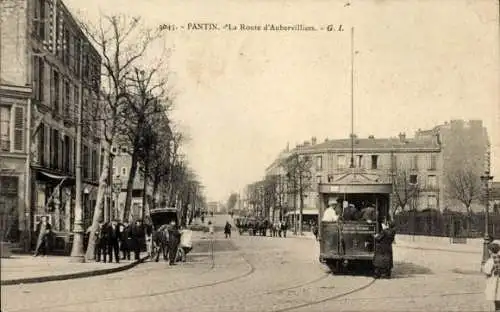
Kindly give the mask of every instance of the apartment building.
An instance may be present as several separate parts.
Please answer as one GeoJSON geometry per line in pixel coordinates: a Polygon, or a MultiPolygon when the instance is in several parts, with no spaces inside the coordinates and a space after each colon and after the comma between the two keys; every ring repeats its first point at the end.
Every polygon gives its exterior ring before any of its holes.
{"type": "MultiPolygon", "coordinates": [[[[266,171],[266,175],[284,175],[281,158],[296,155],[309,158],[310,166],[304,196],[303,215],[318,215],[318,190],[325,189],[330,185],[351,183],[351,173],[355,173],[357,181],[393,185],[392,205],[399,205],[395,195],[396,190],[395,181],[402,178],[410,185],[418,186],[411,208],[420,210],[427,209],[444,209],[463,210],[463,204],[448,196],[446,191],[449,186],[447,174],[463,165],[465,160],[474,165],[473,170],[479,176],[490,167],[490,146],[487,132],[481,121],[473,120],[468,122],[455,120],[428,130],[418,130],[413,138],[408,138],[404,132],[393,138],[376,138],[372,136],[365,138],[354,137],[345,139],[329,140],[319,143],[313,138],[280,155],[266,171]],[[351,158],[354,163],[351,169],[351,158]]],[[[300,205],[298,196],[288,195],[287,208],[290,214],[298,215],[300,205]]],[[[473,203],[476,209],[483,209],[478,201],[473,203]]]]}
{"type": "Polygon", "coordinates": [[[29,237],[26,244],[34,240],[30,237],[41,216],[48,216],[57,237],[55,249],[68,249],[74,219],[76,139],[76,131],[78,106],[82,104],[82,152],[83,200],[85,212],[90,212],[97,188],[101,161],[100,126],[90,118],[97,105],[100,82],[100,55],[92,45],[62,1],[56,0],[27,0],[23,1],[3,0],[0,12],[2,22],[1,33],[1,53],[2,99],[0,104],[2,115],[2,154],[4,166],[17,167],[18,189],[18,214],[12,222],[17,223],[18,231],[29,237]]]}

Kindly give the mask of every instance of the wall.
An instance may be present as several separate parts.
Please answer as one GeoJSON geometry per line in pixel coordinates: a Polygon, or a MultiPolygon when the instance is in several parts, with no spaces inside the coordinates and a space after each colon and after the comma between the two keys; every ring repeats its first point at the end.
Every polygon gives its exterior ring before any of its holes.
{"type": "Polygon", "coordinates": [[[14,85],[24,86],[31,83],[28,76],[29,60],[27,57],[27,7],[28,1],[10,0],[1,0],[0,4],[0,76],[3,83],[14,85]]]}

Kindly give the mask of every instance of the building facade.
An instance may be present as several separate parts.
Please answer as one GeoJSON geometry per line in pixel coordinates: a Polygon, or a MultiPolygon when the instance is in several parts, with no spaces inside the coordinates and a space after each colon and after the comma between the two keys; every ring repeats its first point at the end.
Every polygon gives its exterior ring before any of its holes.
{"type": "MultiPolygon", "coordinates": [[[[478,177],[488,170],[490,165],[490,146],[487,132],[480,121],[452,121],[426,131],[418,130],[413,138],[409,138],[403,133],[393,138],[376,138],[372,136],[365,138],[356,137],[337,140],[326,140],[320,143],[314,138],[283,153],[266,169],[266,175],[280,175],[285,181],[285,185],[289,185],[291,181],[286,181],[286,174],[282,165],[282,159],[295,155],[308,159],[308,171],[304,178],[303,207],[303,215],[317,216],[320,190],[330,185],[339,184],[346,179],[350,179],[349,175],[354,174],[361,183],[365,182],[392,185],[390,200],[392,212],[399,212],[404,204],[406,210],[442,209],[463,210],[463,204],[450,197],[447,191],[450,186],[448,178],[449,173],[464,167],[465,160],[471,163],[474,174],[478,177]]],[[[296,193],[285,192],[287,197],[288,214],[299,215],[300,200],[296,193]]],[[[482,210],[480,200],[474,200],[473,205],[482,210]]]]}
{"type": "MultiPolygon", "coordinates": [[[[10,25],[1,29],[2,85],[24,88],[27,93],[23,101],[14,103],[1,97],[2,117],[9,108],[11,117],[9,133],[10,148],[9,157],[2,157],[4,163],[18,163],[20,155],[24,154],[26,159],[20,179],[25,186],[18,187],[18,199],[23,202],[18,211],[18,230],[29,237],[26,244],[32,244],[34,229],[41,216],[47,216],[56,235],[55,249],[68,249],[73,226],[74,212],[76,157],[76,131],[78,106],[82,104],[82,157],[83,199],[84,211],[88,214],[96,193],[101,161],[100,128],[97,122],[92,121],[93,110],[97,107],[100,83],[100,70],[101,58],[64,4],[57,0],[28,0],[22,1],[8,0],[2,2],[2,25],[10,25]]],[[[3,121],[3,141],[7,141],[4,134],[7,122],[3,121]]]]}
{"type": "MultiPolygon", "coordinates": [[[[110,217],[122,220],[124,219],[124,210],[127,193],[127,185],[132,165],[132,158],[128,152],[126,147],[113,147],[112,150],[113,154],[115,155],[112,162],[112,197],[112,201],[109,206],[111,210],[110,217]]],[[[142,218],[143,206],[144,183],[144,179],[140,172],[140,167],[138,167],[133,183],[132,196],[130,211],[131,218],[142,218]]],[[[147,203],[151,203],[151,194],[147,194],[147,203]]]]}

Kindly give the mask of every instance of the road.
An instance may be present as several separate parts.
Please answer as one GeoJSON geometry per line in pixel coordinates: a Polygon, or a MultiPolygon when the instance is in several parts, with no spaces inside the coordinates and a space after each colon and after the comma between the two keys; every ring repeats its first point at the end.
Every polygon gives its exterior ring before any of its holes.
{"type": "Polygon", "coordinates": [[[207,240],[198,244],[186,263],[171,267],[163,262],[148,262],[128,271],[104,276],[47,283],[2,287],[2,312],[27,311],[198,311],[260,311],[264,312],[304,311],[489,311],[489,305],[483,297],[484,278],[474,272],[456,273],[455,268],[467,268],[478,259],[475,255],[406,249],[395,246],[395,262],[394,278],[390,280],[374,280],[368,276],[333,276],[317,261],[318,249],[317,243],[307,239],[240,236],[234,233],[231,239],[225,240],[222,233],[217,233],[214,240],[207,240]]]}

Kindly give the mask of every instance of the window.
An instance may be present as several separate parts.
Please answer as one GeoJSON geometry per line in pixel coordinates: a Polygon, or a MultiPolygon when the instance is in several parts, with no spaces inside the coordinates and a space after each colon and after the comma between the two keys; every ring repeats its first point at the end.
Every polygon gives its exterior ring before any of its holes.
{"type": "Polygon", "coordinates": [[[45,164],[45,124],[41,123],[38,134],[38,147],[37,145],[38,153],[38,161],[40,165],[44,166],[45,164]]]}
{"type": "Polygon", "coordinates": [[[59,113],[60,107],[60,80],[59,73],[55,70],[51,73],[53,73],[51,85],[51,98],[53,111],[56,113],[59,113]]]}
{"type": "Polygon", "coordinates": [[[32,33],[40,39],[40,40],[44,40],[45,38],[45,25],[46,9],[45,0],[38,0],[35,2],[34,9],[33,29],[34,33],[32,33]]]}
{"type": "Polygon", "coordinates": [[[427,183],[428,187],[434,188],[437,187],[437,179],[436,175],[430,175],[429,174],[427,183]]]}
{"type": "Polygon", "coordinates": [[[87,146],[83,146],[82,169],[83,172],[82,173],[84,179],[86,179],[90,176],[88,176],[89,168],[89,157],[90,157],[89,153],[89,149],[87,146]]]}
{"type": "Polygon", "coordinates": [[[124,176],[126,176],[127,172],[127,168],[126,167],[122,167],[121,171],[121,175],[124,176]]]}
{"type": "Polygon", "coordinates": [[[74,71],[79,78],[80,75],[80,71],[81,51],[81,39],[75,36],[74,39],[74,53],[73,53],[75,61],[74,64],[74,71]]]}
{"type": "Polygon", "coordinates": [[[38,100],[39,101],[43,101],[44,99],[44,66],[45,64],[43,58],[38,56],[34,56],[33,61],[33,93],[34,99],[38,100]]]}
{"type": "Polygon", "coordinates": [[[98,178],[98,161],[97,152],[98,151],[94,150],[92,152],[92,178],[95,182],[98,178]]]}
{"type": "Polygon", "coordinates": [[[51,146],[52,160],[52,168],[59,169],[59,139],[60,141],[59,135],[59,131],[55,129],[53,129],[52,132],[52,142],[51,146]]]}
{"type": "Polygon", "coordinates": [[[330,173],[327,177],[327,179],[328,183],[332,183],[334,180],[333,174],[332,176],[330,173]]]}
{"type": "Polygon", "coordinates": [[[113,176],[117,176],[117,171],[115,166],[113,166],[112,169],[112,174],[113,176]]]}
{"type": "Polygon", "coordinates": [[[337,158],[337,167],[338,169],[342,169],[346,167],[346,160],[345,155],[338,155],[337,158]]]}
{"type": "Polygon", "coordinates": [[[378,155],[372,155],[371,158],[371,169],[378,169],[378,155]]]}
{"type": "Polygon", "coordinates": [[[70,110],[71,104],[71,100],[70,102],[71,96],[71,85],[70,83],[66,81],[64,85],[65,97],[64,105],[65,111],[65,116],[67,117],[71,117],[71,108],[70,110]]]}
{"type": "Polygon", "coordinates": [[[64,31],[63,42],[62,41],[63,47],[63,56],[64,64],[68,66],[70,62],[70,53],[71,53],[69,41],[70,41],[70,33],[68,29],[65,29],[64,31]]]}
{"type": "Polygon", "coordinates": [[[20,152],[24,151],[24,117],[24,108],[22,107],[15,107],[14,110],[14,151],[20,151],[20,152]]]}
{"type": "Polygon", "coordinates": [[[322,156],[317,156],[316,159],[316,170],[318,170],[318,171],[322,170],[323,165],[322,162],[322,156]]]}
{"type": "Polygon", "coordinates": [[[437,156],[433,154],[432,155],[431,153],[430,158],[429,170],[436,170],[437,166],[437,156]]]}
{"type": "Polygon", "coordinates": [[[417,184],[418,182],[418,176],[415,174],[411,174],[413,175],[410,175],[409,183],[412,184],[417,184]]]}
{"type": "Polygon", "coordinates": [[[0,151],[10,151],[10,107],[6,106],[0,106],[0,151]]]}
{"type": "Polygon", "coordinates": [[[74,90],[73,94],[74,94],[73,112],[77,112],[78,111],[78,107],[80,100],[80,93],[78,88],[75,84],[74,86],[74,90]]]}
{"type": "Polygon", "coordinates": [[[71,152],[70,145],[70,141],[69,137],[65,135],[64,138],[63,156],[62,154],[63,162],[63,170],[66,172],[70,172],[70,150],[71,152]]]}
{"type": "Polygon", "coordinates": [[[428,208],[432,209],[436,209],[437,207],[437,196],[435,195],[429,195],[427,196],[428,208]]]}
{"type": "Polygon", "coordinates": [[[316,177],[317,183],[322,183],[322,177],[323,176],[319,175],[316,177]]]}
{"type": "Polygon", "coordinates": [[[122,147],[121,150],[122,153],[127,153],[127,148],[126,147],[122,147]]]}
{"type": "Polygon", "coordinates": [[[363,168],[363,155],[357,155],[356,162],[356,166],[359,168],[363,168]]]}
{"type": "Polygon", "coordinates": [[[411,169],[416,170],[418,170],[418,164],[419,156],[417,155],[413,155],[412,158],[411,165],[411,169]]]}

